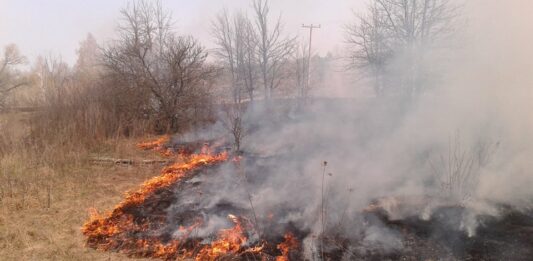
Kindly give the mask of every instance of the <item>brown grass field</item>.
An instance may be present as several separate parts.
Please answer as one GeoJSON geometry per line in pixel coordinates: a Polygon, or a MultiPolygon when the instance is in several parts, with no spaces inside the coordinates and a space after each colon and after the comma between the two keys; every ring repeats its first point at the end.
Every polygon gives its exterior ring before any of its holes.
{"type": "Polygon", "coordinates": [[[22,142],[28,130],[27,114],[11,114],[0,114],[0,147],[4,152],[0,157],[0,260],[118,260],[131,259],[121,254],[101,252],[85,247],[84,238],[80,229],[89,216],[89,209],[94,208],[100,211],[109,210],[123,198],[124,193],[139,186],[145,180],[159,173],[160,166],[134,166],[107,164],[96,165],[90,162],[91,157],[108,157],[138,159],[153,159],[158,157],[156,153],[140,151],[134,145],[141,139],[118,139],[104,143],[91,150],[60,145],[50,145],[37,153],[22,142]]]}

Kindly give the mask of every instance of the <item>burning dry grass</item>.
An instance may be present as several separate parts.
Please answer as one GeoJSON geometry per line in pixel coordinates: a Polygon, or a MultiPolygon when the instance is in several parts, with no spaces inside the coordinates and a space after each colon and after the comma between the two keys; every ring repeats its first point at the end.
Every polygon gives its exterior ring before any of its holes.
{"type": "Polygon", "coordinates": [[[278,250],[282,253],[282,255],[277,257],[275,261],[289,261],[289,255],[291,250],[298,249],[299,247],[299,242],[292,233],[288,232],[289,233],[286,233],[284,237],[284,241],[277,246],[278,250]]]}
{"type": "MultiPolygon", "coordinates": [[[[144,254],[139,254],[142,255],[165,258],[176,254],[179,249],[180,242],[177,240],[164,244],[156,239],[146,240],[148,239],[122,238],[125,234],[146,231],[150,225],[147,220],[136,220],[135,216],[128,212],[128,210],[138,207],[145,202],[147,198],[177,182],[183,178],[196,168],[203,165],[208,165],[227,160],[227,153],[222,153],[217,155],[202,154],[198,154],[187,156],[180,156],[177,162],[162,169],[161,175],[150,179],[142,184],[140,189],[136,191],[128,193],[123,201],[115,207],[113,211],[103,215],[93,212],[89,221],[83,227],[83,232],[88,238],[88,245],[96,248],[102,250],[116,249],[120,247],[125,248],[125,245],[135,249],[141,249],[144,254]],[[118,241],[116,235],[120,238],[118,241]]],[[[184,232],[192,230],[199,223],[195,223],[187,228],[183,228],[184,232]]]]}
{"type": "MultiPolygon", "coordinates": [[[[194,258],[198,260],[214,260],[221,257],[238,253],[247,241],[244,231],[244,225],[241,218],[231,215],[227,217],[234,223],[234,228],[222,229],[219,233],[218,238],[210,244],[200,246],[197,241],[192,243],[187,241],[190,234],[198,227],[202,225],[203,220],[199,218],[196,222],[185,227],[181,224],[177,232],[181,235],[179,239],[174,238],[164,243],[159,237],[151,237],[137,238],[131,235],[142,233],[153,227],[157,221],[137,217],[131,213],[132,208],[142,208],[142,204],[150,197],[165,190],[202,166],[207,166],[228,160],[228,153],[212,154],[207,147],[202,147],[201,153],[188,155],[184,154],[172,155],[177,157],[177,161],[173,164],[162,169],[161,175],[144,182],[138,190],[127,194],[126,198],[110,212],[102,215],[94,211],[90,218],[83,227],[83,233],[88,237],[87,244],[99,250],[119,250],[137,256],[157,257],[166,259],[185,258],[194,258]]],[[[168,150],[163,147],[164,143],[168,141],[168,137],[163,137],[151,142],[145,142],[138,144],[138,148],[155,150],[167,156],[171,155],[168,150]]],[[[245,249],[249,252],[261,251],[260,247],[245,249]]]]}
{"type": "MultiPolygon", "coordinates": [[[[218,239],[213,242],[209,245],[204,245],[201,249],[197,254],[195,258],[197,260],[217,260],[226,256],[230,256],[239,253],[241,250],[243,245],[247,243],[247,239],[245,235],[245,228],[243,228],[243,224],[242,220],[235,216],[229,214],[228,218],[232,220],[235,225],[233,228],[227,229],[223,229],[219,232],[218,239]]],[[[247,252],[256,253],[260,252],[262,249],[261,245],[257,247],[246,249],[247,252]]]]}
{"type": "MultiPolygon", "coordinates": [[[[179,199],[175,191],[185,189],[187,181],[195,177],[206,170],[224,162],[238,166],[239,161],[235,159],[230,160],[227,152],[212,153],[218,149],[204,145],[198,149],[196,154],[177,153],[170,157],[176,158],[174,164],[164,167],[161,171],[161,175],[145,181],[138,190],[127,194],[124,200],[112,210],[102,215],[93,210],[91,217],[84,225],[82,230],[87,239],[87,245],[99,250],[120,252],[135,257],[153,257],[168,260],[184,259],[205,260],[219,260],[234,259],[245,260],[254,259],[288,261],[291,251],[299,249],[299,241],[292,233],[288,233],[278,241],[257,240],[257,226],[242,212],[226,215],[231,226],[212,231],[207,235],[199,236],[198,231],[206,228],[208,222],[202,214],[196,213],[194,209],[183,209],[180,215],[174,216],[168,212],[169,206],[179,199]]],[[[153,142],[142,143],[137,147],[145,149],[147,144],[151,148],[165,155],[169,155],[166,146],[158,142],[164,139],[159,139],[153,142]]]]}
{"type": "MultiPolygon", "coordinates": [[[[165,150],[164,146],[170,139],[171,138],[167,135],[165,135],[153,140],[149,141],[141,142],[137,144],[137,147],[143,150],[147,150],[160,151],[165,150]]],[[[170,154],[168,154],[166,155],[170,156],[170,154]]]]}
{"type": "MultiPolygon", "coordinates": [[[[174,150],[161,146],[168,141],[168,137],[160,138],[154,142],[139,144],[130,140],[111,140],[91,150],[67,141],[55,143],[43,142],[31,142],[26,138],[31,129],[27,128],[27,122],[9,119],[9,125],[2,121],[0,172],[0,258],[7,260],[120,260],[129,258],[123,254],[95,251],[86,247],[87,243],[80,230],[80,224],[87,222],[86,228],[92,226],[94,235],[116,235],[122,232],[147,229],[148,223],[139,222],[133,216],[119,215],[120,209],[131,209],[158,191],[175,183],[194,169],[226,160],[227,154],[212,154],[204,144],[197,144],[190,148],[178,149],[177,153],[199,149],[200,153],[184,157],[180,156],[176,163],[161,169],[159,165],[143,166],[92,165],[87,159],[96,156],[105,155],[121,158],[156,158],[174,156],[174,150]],[[96,210],[89,213],[96,205],[101,211],[116,206],[113,212],[99,215],[96,210]],[[125,191],[133,191],[117,206],[125,191]],[[133,190],[141,184],[141,190],[133,190]],[[114,226],[105,226],[111,222],[114,226]]],[[[182,243],[178,239],[164,242],[149,238],[131,241],[131,247],[138,252],[137,257],[144,256],[166,258],[178,254],[182,257],[195,257],[199,260],[212,259],[227,254],[260,251],[258,246],[244,249],[243,245],[247,242],[246,230],[250,229],[250,222],[240,217],[230,217],[235,227],[220,230],[219,234],[213,239],[212,244],[201,244],[197,242],[184,248],[182,243]]],[[[186,238],[202,224],[202,219],[182,226],[178,230],[181,237],[186,238]]],[[[113,248],[113,243],[106,246],[99,244],[99,249],[113,248]]]]}

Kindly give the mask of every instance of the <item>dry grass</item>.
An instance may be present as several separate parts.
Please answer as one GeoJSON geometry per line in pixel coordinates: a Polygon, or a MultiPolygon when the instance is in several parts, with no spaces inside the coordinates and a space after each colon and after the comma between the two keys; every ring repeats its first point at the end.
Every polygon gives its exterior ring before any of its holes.
{"type": "Polygon", "coordinates": [[[109,210],[122,199],[124,192],[135,188],[145,180],[159,173],[160,166],[92,166],[87,160],[90,156],[99,155],[123,158],[153,158],[158,156],[150,152],[142,152],[135,148],[135,140],[118,139],[101,145],[94,149],[73,148],[67,144],[48,145],[43,148],[34,148],[23,141],[26,126],[24,115],[0,115],[0,146],[3,151],[0,156],[0,260],[118,260],[127,259],[124,255],[99,252],[85,247],[80,227],[88,219],[88,209],[95,208],[101,211],[109,210]]]}

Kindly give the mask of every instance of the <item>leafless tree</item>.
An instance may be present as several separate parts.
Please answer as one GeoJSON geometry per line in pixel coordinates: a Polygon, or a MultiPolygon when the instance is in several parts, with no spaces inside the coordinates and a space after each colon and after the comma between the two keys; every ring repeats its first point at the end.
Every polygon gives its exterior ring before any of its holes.
{"type": "Polygon", "coordinates": [[[244,135],[243,124],[243,116],[246,106],[243,102],[243,97],[245,92],[248,99],[253,102],[258,85],[262,84],[265,99],[269,99],[274,89],[280,85],[282,81],[289,76],[286,69],[294,47],[294,39],[283,36],[280,17],[272,27],[269,20],[269,8],[268,1],[258,0],[253,2],[253,22],[244,12],[238,12],[232,15],[225,9],[218,15],[212,23],[212,33],[217,45],[216,55],[223,63],[226,70],[229,74],[233,104],[224,104],[224,114],[221,119],[226,127],[233,136],[235,148],[238,152],[244,135]]]}
{"type": "Polygon", "coordinates": [[[258,75],[258,62],[257,53],[258,47],[257,40],[257,36],[252,24],[248,17],[241,13],[236,18],[235,27],[240,29],[235,31],[237,39],[240,39],[237,54],[237,66],[240,77],[250,100],[253,101],[257,83],[258,75]]]}
{"type": "Polygon", "coordinates": [[[452,28],[452,20],[456,15],[456,6],[451,4],[451,0],[376,0],[378,11],[383,15],[385,24],[392,37],[397,41],[404,44],[408,47],[417,47],[411,45],[423,43],[432,42],[446,36],[452,28]]]}
{"type": "Polygon", "coordinates": [[[442,196],[454,200],[461,205],[470,200],[477,184],[479,180],[479,177],[484,168],[488,165],[499,146],[499,142],[492,142],[482,141],[469,148],[464,148],[460,138],[459,133],[456,133],[454,139],[450,138],[448,144],[448,151],[444,154],[440,154],[437,160],[429,161],[431,167],[439,183],[442,196]]]}
{"type": "Polygon", "coordinates": [[[246,134],[243,118],[245,111],[245,104],[241,103],[227,103],[223,104],[222,111],[223,114],[221,118],[221,123],[222,121],[224,127],[229,131],[233,138],[234,151],[239,153],[241,149],[242,142],[246,134]]]}
{"type": "Polygon", "coordinates": [[[223,10],[212,23],[212,33],[218,47],[215,54],[221,59],[230,75],[233,101],[236,103],[242,102],[243,90],[247,95],[249,100],[253,101],[258,76],[257,69],[257,43],[254,30],[251,22],[245,14],[240,12],[232,16],[228,12],[227,10],[223,10]]]}
{"type": "Polygon", "coordinates": [[[20,75],[16,68],[17,66],[26,63],[26,58],[20,54],[16,45],[12,44],[4,47],[3,57],[0,58],[0,110],[4,109],[9,94],[16,89],[27,84],[28,84],[28,79],[20,75]]]}
{"type": "Polygon", "coordinates": [[[41,105],[45,104],[61,108],[63,108],[63,104],[67,101],[65,94],[70,87],[72,87],[73,80],[70,67],[59,57],[50,55],[39,59],[38,71],[39,81],[39,86],[42,94],[41,105]]]}
{"type": "Polygon", "coordinates": [[[117,31],[119,38],[103,49],[103,60],[106,67],[113,75],[117,81],[122,83],[124,88],[123,92],[136,94],[140,103],[131,105],[137,107],[140,115],[149,115],[156,118],[158,128],[165,131],[178,131],[190,118],[190,113],[204,104],[199,102],[207,93],[208,83],[217,71],[213,68],[205,64],[207,53],[195,38],[187,36],[178,36],[172,29],[172,18],[170,13],[164,11],[160,1],[139,1],[131,3],[121,11],[122,19],[117,31]]]}
{"type": "Polygon", "coordinates": [[[232,15],[225,9],[216,17],[212,24],[212,33],[217,45],[216,54],[223,62],[231,78],[232,95],[234,102],[240,102],[245,91],[249,100],[253,101],[257,89],[260,85],[264,91],[264,98],[269,99],[275,89],[281,85],[281,83],[291,75],[286,68],[295,48],[295,38],[284,36],[280,15],[275,22],[271,22],[269,0],[253,0],[253,14],[250,19],[244,12],[238,12],[232,15]]]}
{"type": "Polygon", "coordinates": [[[357,18],[357,22],[346,27],[346,39],[353,49],[350,55],[351,64],[356,67],[368,70],[374,79],[374,90],[377,95],[383,94],[383,79],[388,59],[391,59],[392,52],[388,42],[385,21],[378,8],[376,3],[368,7],[368,14],[362,15],[355,14],[357,18]]]}
{"type": "Polygon", "coordinates": [[[453,29],[453,22],[457,12],[457,7],[448,0],[372,0],[368,6],[366,14],[356,14],[356,21],[346,27],[346,40],[350,47],[351,64],[357,67],[367,68],[374,78],[374,87],[377,94],[382,95],[394,76],[401,76],[393,81],[395,85],[399,85],[399,91],[412,95],[422,91],[421,81],[423,77],[421,62],[423,60],[424,50],[433,48],[438,41],[449,36],[453,29]],[[401,60],[401,73],[396,72],[393,63],[395,59],[401,60]]]}
{"type": "MultiPolygon", "coordinates": [[[[94,38],[89,34],[80,44],[77,62],[72,68],[57,56],[49,55],[45,57],[38,57],[32,71],[35,81],[35,86],[38,90],[40,95],[36,95],[35,104],[39,109],[31,120],[32,128],[31,138],[39,143],[43,141],[50,142],[63,139],[67,139],[71,142],[78,144],[78,142],[86,145],[102,138],[116,137],[117,134],[123,134],[122,129],[124,115],[116,112],[121,110],[116,103],[111,102],[115,99],[114,88],[109,88],[102,79],[103,68],[99,65],[100,50],[94,38]]],[[[137,126],[142,127],[137,121],[137,126]]]]}
{"type": "Polygon", "coordinates": [[[270,21],[270,9],[268,0],[253,0],[255,32],[256,31],[258,46],[258,58],[261,78],[264,90],[265,99],[269,99],[272,95],[274,89],[278,87],[287,76],[283,69],[292,53],[295,47],[295,38],[289,37],[283,35],[283,29],[281,21],[281,14],[273,24],[270,21]]]}

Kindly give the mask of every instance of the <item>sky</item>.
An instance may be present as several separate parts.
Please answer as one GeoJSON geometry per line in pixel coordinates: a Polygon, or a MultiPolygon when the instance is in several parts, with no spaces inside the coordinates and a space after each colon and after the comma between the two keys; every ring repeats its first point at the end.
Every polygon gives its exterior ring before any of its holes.
{"type": "MultiPolygon", "coordinates": [[[[73,64],[76,59],[76,49],[88,33],[92,33],[97,39],[99,43],[104,43],[113,37],[114,29],[119,18],[119,10],[126,5],[129,0],[94,0],[90,1],[78,0],[0,0],[0,47],[13,43],[17,44],[21,52],[31,60],[39,55],[49,55],[60,56],[68,63],[73,64]]],[[[274,18],[281,13],[286,33],[297,36],[302,40],[308,40],[308,30],[301,28],[301,24],[320,24],[322,28],[314,32],[313,43],[313,49],[320,54],[324,54],[341,51],[343,47],[343,26],[353,18],[352,11],[361,10],[365,0],[336,0],[332,1],[320,0],[271,0],[271,10],[274,18]]],[[[210,23],[215,15],[224,8],[230,10],[250,10],[251,0],[163,0],[163,6],[172,12],[175,22],[175,27],[180,34],[193,35],[209,48],[213,47],[210,32],[210,23]]]]}

